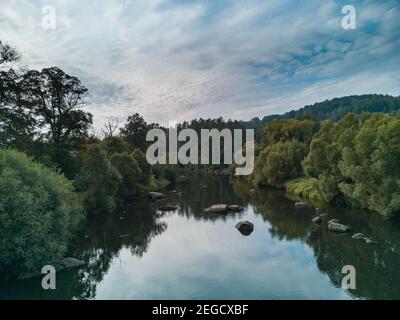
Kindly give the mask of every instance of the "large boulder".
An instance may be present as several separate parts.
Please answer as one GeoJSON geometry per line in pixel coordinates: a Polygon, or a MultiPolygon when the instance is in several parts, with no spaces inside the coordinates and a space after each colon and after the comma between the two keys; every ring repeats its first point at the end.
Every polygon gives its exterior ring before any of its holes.
{"type": "Polygon", "coordinates": [[[228,205],[226,204],[215,204],[210,207],[205,209],[204,208],[204,212],[209,213],[224,213],[228,211],[228,205]]]}
{"type": "Polygon", "coordinates": [[[322,220],[320,216],[318,216],[312,219],[313,224],[314,223],[317,224],[321,224],[322,222],[322,220]]]}
{"type": "Polygon", "coordinates": [[[163,211],[174,211],[178,209],[178,206],[174,204],[169,204],[162,206],[158,207],[158,210],[163,211]]]}
{"type": "Polygon", "coordinates": [[[239,212],[244,210],[243,207],[242,207],[238,205],[229,205],[227,208],[228,211],[235,212],[239,212]]]}
{"type": "Polygon", "coordinates": [[[366,236],[362,233],[357,233],[353,235],[352,238],[354,239],[361,240],[365,240],[366,238],[366,236]]]}
{"type": "Polygon", "coordinates": [[[155,200],[165,198],[165,195],[163,193],[155,192],[149,192],[148,195],[149,198],[153,200],[155,200]]]}
{"type": "Polygon", "coordinates": [[[295,205],[296,208],[303,208],[307,206],[307,204],[303,202],[296,202],[295,205]]]}
{"type": "Polygon", "coordinates": [[[327,214],[322,214],[312,219],[312,222],[316,224],[320,224],[324,221],[327,216],[327,214]]]}
{"type": "Polygon", "coordinates": [[[347,232],[351,230],[350,226],[344,225],[338,222],[340,220],[334,219],[332,220],[330,220],[328,224],[328,229],[335,232],[347,232]]]}
{"type": "Polygon", "coordinates": [[[247,221],[242,221],[238,223],[237,223],[235,227],[238,231],[242,234],[246,236],[250,235],[253,231],[254,230],[254,226],[251,222],[247,221]]]}
{"type": "Polygon", "coordinates": [[[372,240],[368,238],[365,238],[365,242],[368,244],[381,244],[379,242],[372,240]]]}

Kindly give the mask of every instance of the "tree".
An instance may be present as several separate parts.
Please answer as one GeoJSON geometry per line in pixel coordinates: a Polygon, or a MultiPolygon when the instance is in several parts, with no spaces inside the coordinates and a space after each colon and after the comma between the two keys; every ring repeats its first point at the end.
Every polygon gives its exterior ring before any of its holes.
{"type": "Polygon", "coordinates": [[[25,272],[38,271],[45,265],[58,263],[66,252],[68,243],[72,233],[77,224],[83,216],[83,211],[78,202],[71,183],[62,176],[54,171],[50,170],[35,162],[22,153],[17,151],[0,149],[0,228],[1,232],[0,241],[0,274],[13,275],[20,275],[25,272]]]}
{"type": "Polygon", "coordinates": [[[109,118],[104,124],[104,128],[102,129],[102,133],[104,137],[105,138],[109,138],[114,136],[117,129],[118,129],[119,125],[119,120],[116,118],[109,118]]]}
{"type": "Polygon", "coordinates": [[[121,176],[121,183],[119,187],[119,196],[124,200],[131,200],[133,196],[137,195],[144,188],[141,184],[140,178],[143,174],[140,168],[138,161],[134,158],[133,154],[125,151],[121,153],[114,153],[111,157],[111,161],[112,165],[116,168],[121,176]]]}
{"type": "Polygon", "coordinates": [[[17,62],[20,58],[20,54],[10,45],[0,41],[0,147],[13,147],[20,150],[29,151],[35,132],[35,120],[32,116],[29,110],[25,109],[19,102],[21,93],[18,83],[20,79],[20,72],[16,71],[13,69],[3,70],[8,63],[17,62]]]}
{"type": "Polygon", "coordinates": [[[24,107],[20,102],[21,91],[19,85],[20,75],[15,70],[11,69],[7,71],[0,71],[0,146],[5,147],[11,147],[31,153],[32,143],[36,133],[36,121],[32,114],[31,110],[24,107]]]}
{"type": "Polygon", "coordinates": [[[256,161],[256,170],[254,179],[254,183],[259,186],[271,186],[280,188],[283,187],[285,181],[301,176],[303,174],[301,162],[307,154],[308,150],[308,146],[304,143],[294,140],[293,141],[279,142],[271,145],[261,151],[256,161]]]}
{"type": "Polygon", "coordinates": [[[400,212],[400,171],[398,165],[400,161],[400,118],[381,114],[363,114],[360,119],[353,114],[349,114],[336,124],[329,122],[324,123],[319,132],[312,141],[310,151],[303,163],[304,170],[310,176],[317,178],[319,190],[327,202],[346,202],[351,205],[376,211],[386,216],[390,217],[400,212]]]}
{"type": "Polygon", "coordinates": [[[150,143],[146,141],[146,136],[148,131],[154,128],[158,128],[160,126],[154,123],[148,124],[144,119],[144,118],[137,113],[136,113],[128,117],[127,122],[124,127],[120,129],[120,133],[122,138],[128,142],[133,148],[137,148],[144,152],[145,152],[150,143]]]}
{"type": "Polygon", "coordinates": [[[354,114],[350,113],[335,125],[330,121],[324,122],[319,131],[315,136],[310,146],[310,152],[303,162],[303,167],[306,174],[312,177],[318,178],[319,184],[319,188],[324,198],[327,202],[332,202],[339,203],[344,201],[339,187],[340,182],[344,180],[340,170],[339,163],[342,159],[342,152],[345,147],[352,148],[355,135],[358,129],[358,119],[354,114]]]}
{"type": "Polygon", "coordinates": [[[253,183],[259,186],[271,186],[280,188],[284,186],[285,181],[301,176],[303,173],[301,162],[307,155],[312,138],[318,128],[318,123],[310,119],[296,120],[293,119],[289,120],[277,120],[272,122],[264,128],[264,140],[268,145],[260,151],[256,159],[253,183]]]}
{"type": "Polygon", "coordinates": [[[57,67],[46,68],[41,71],[31,70],[24,74],[21,83],[21,89],[23,93],[22,99],[27,106],[32,106],[37,117],[40,126],[50,130],[45,134],[49,140],[58,145],[68,142],[71,139],[78,139],[87,137],[87,133],[89,128],[92,123],[92,114],[83,112],[80,108],[85,104],[84,98],[87,96],[87,89],[83,86],[78,78],[69,75],[57,67]]]}
{"type": "Polygon", "coordinates": [[[88,147],[83,156],[81,171],[77,179],[77,185],[80,190],[84,192],[84,201],[87,208],[93,212],[112,212],[118,204],[118,192],[122,179],[121,175],[116,168],[112,165],[104,148],[99,144],[93,144],[88,147]]]}
{"type": "Polygon", "coordinates": [[[44,139],[46,139],[51,145],[50,152],[55,163],[57,163],[66,175],[71,178],[75,176],[76,172],[74,161],[74,156],[82,143],[84,143],[89,137],[89,129],[92,123],[92,115],[81,110],[88,90],[83,86],[78,78],[69,75],[57,67],[43,69],[42,71],[30,70],[24,74],[19,84],[20,90],[20,103],[26,108],[31,110],[44,139]]]}
{"type": "Polygon", "coordinates": [[[18,51],[10,45],[6,43],[3,43],[0,39],[0,68],[5,64],[7,63],[14,62],[18,61],[20,59],[20,55],[18,51]]]}

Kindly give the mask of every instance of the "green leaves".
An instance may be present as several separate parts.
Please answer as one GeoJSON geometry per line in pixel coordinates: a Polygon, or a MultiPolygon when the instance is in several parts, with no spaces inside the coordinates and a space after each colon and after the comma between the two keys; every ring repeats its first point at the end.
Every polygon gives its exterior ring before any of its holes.
{"type": "Polygon", "coordinates": [[[63,176],[36,163],[22,153],[11,150],[0,150],[0,228],[1,232],[0,241],[0,274],[19,275],[24,272],[37,271],[44,265],[56,262],[64,255],[72,231],[83,216],[83,211],[78,203],[71,184],[63,176]]]}
{"type": "Polygon", "coordinates": [[[332,202],[345,201],[354,206],[365,208],[376,211],[386,216],[391,216],[400,212],[400,208],[398,200],[400,193],[400,118],[379,114],[364,114],[358,119],[354,114],[349,114],[336,124],[325,123],[312,141],[310,151],[303,163],[306,174],[318,178],[320,189],[325,199],[332,202]]]}

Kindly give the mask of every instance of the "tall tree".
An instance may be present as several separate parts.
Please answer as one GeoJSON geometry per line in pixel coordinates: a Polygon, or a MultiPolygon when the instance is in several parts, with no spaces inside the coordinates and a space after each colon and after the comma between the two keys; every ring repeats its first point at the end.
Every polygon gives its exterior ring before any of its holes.
{"type": "Polygon", "coordinates": [[[19,84],[21,73],[11,68],[7,69],[8,63],[18,62],[20,55],[18,51],[9,44],[0,41],[0,146],[5,147],[12,147],[29,152],[35,133],[35,121],[29,109],[24,108],[20,103],[20,91],[19,84]]]}
{"type": "Polygon", "coordinates": [[[51,68],[46,68],[41,71],[31,70],[24,74],[21,84],[21,88],[23,92],[23,100],[26,105],[34,107],[35,113],[41,127],[48,127],[49,131],[46,134],[48,139],[56,144],[60,144],[65,143],[71,139],[87,137],[89,128],[92,123],[92,115],[79,109],[84,105],[88,89],[83,86],[78,78],[67,74],[62,70],[56,67],[51,68]]]}
{"type": "Polygon", "coordinates": [[[0,39],[0,68],[6,63],[18,61],[20,59],[20,55],[18,51],[10,45],[6,43],[3,43],[0,39]]]}
{"type": "Polygon", "coordinates": [[[137,113],[136,113],[128,117],[127,122],[124,127],[120,129],[120,133],[124,140],[126,140],[132,147],[137,148],[144,152],[145,152],[149,144],[146,140],[146,136],[148,131],[159,126],[158,124],[152,123],[148,124],[144,119],[144,118],[137,113]]]}
{"type": "Polygon", "coordinates": [[[35,118],[44,139],[48,141],[50,149],[49,152],[53,161],[59,166],[68,177],[72,178],[77,174],[78,170],[74,163],[78,149],[89,137],[89,132],[92,122],[92,115],[82,110],[88,90],[83,86],[78,78],[67,74],[57,67],[43,69],[42,71],[30,70],[24,74],[19,84],[21,95],[20,102],[26,108],[31,110],[35,118]]]}

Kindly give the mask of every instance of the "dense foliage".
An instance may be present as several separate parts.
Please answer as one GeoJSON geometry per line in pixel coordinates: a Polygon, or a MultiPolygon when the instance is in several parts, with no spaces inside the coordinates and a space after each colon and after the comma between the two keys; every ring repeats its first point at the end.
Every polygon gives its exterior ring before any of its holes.
{"type": "Polygon", "coordinates": [[[311,150],[304,162],[304,167],[307,174],[318,179],[320,192],[327,201],[338,201],[343,200],[355,206],[374,210],[386,216],[392,216],[400,211],[400,118],[381,114],[365,114],[359,119],[353,114],[349,114],[336,125],[329,121],[323,124],[320,131],[316,136],[311,145],[311,150]]]}
{"type": "Polygon", "coordinates": [[[299,109],[284,113],[283,115],[274,115],[266,116],[260,120],[259,118],[254,118],[248,122],[243,123],[247,126],[255,128],[263,127],[274,120],[297,119],[302,119],[306,117],[311,117],[319,121],[327,120],[338,121],[348,113],[362,114],[366,112],[373,113],[397,113],[400,109],[400,97],[395,97],[387,95],[371,94],[367,94],[365,95],[356,95],[337,98],[316,103],[312,105],[305,106],[299,109]]]}
{"type": "Polygon", "coordinates": [[[266,144],[260,145],[256,160],[255,172],[251,178],[254,185],[261,186],[285,187],[289,193],[303,200],[313,203],[327,203],[346,204],[351,206],[369,209],[390,217],[400,212],[400,118],[386,114],[372,113],[366,113],[359,116],[350,113],[336,124],[329,120],[324,122],[317,133],[318,123],[310,119],[298,120],[275,120],[264,128],[263,140],[266,144]]]}
{"type": "Polygon", "coordinates": [[[33,161],[22,153],[16,151],[0,149],[0,228],[1,232],[0,245],[0,274],[16,275],[29,271],[38,271],[44,265],[56,263],[65,254],[71,233],[84,213],[78,203],[71,183],[61,175],[33,161]]]}
{"type": "Polygon", "coordinates": [[[311,140],[318,127],[318,122],[308,119],[302,120],[278,120],[274,121],[264,129],[264,139],[266,142],[266,147],[262,148],[256,159],[256,168],[253,180],[256,186],[264,186],[283,187],[285,181],[295,178],[302,175],[302,169],[301,162],[307,154],[311,140]]]}

